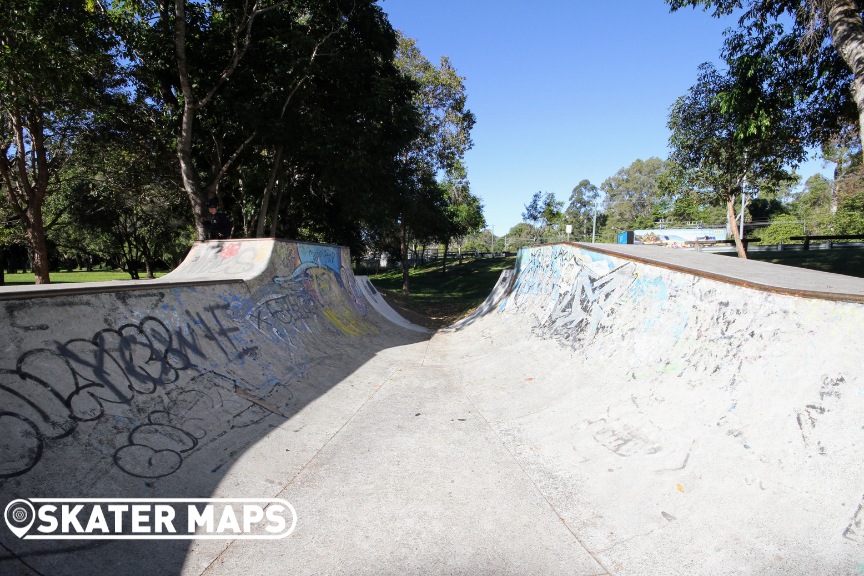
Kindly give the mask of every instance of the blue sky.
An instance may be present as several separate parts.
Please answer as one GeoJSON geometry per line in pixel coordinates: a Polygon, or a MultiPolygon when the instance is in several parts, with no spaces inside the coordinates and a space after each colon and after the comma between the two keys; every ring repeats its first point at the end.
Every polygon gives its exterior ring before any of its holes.
{"type": "MultiPolygon", "coordinates": [[[[472,135],[475,147],[466,156],[472,192],[483,199],[487,222],[499,236],[521,221],[521,213],[535,191],[554,192],[559,200],[568,201],[571,189],[584,178],[597,185],[637,159],[668,156],[666,122],[670,105],[695,82],[699,63],[718,60],[724,29],[735,24],[731,19],[718,20],[701,11],[684,10],[671,14],[663,0],[536,0],[532,2],[477,0],[381,0],[380,4],[395,28],[415,39],[424,55],[435,63],[445,54],[466,81],[469,107],[478,119],[472,135]]],[[[831,173],[815,159],[798,170],[805,178],[816,172],[831,173]]]]}

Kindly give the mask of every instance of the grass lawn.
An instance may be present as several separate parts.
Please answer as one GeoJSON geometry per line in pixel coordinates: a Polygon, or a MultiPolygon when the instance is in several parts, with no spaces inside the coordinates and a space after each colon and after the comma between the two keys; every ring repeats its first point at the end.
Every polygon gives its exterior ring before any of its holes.
{"type": "Polygon", "coordinates": [[[864,278],[864,249],[840,249],[838,250],[824,250],[765,252],[752,251],[748,253],[748,259],[765,261],[773,263],[810,269],[864,278]]]}
{"type": "MultiPolygon", "coordinates": [[[[97,270],[91,271],[80,270],[71,272],[50,272],[50,278],[52,283],[69,283],[92,282],[99,282],[115,280],[131,280],[130,276],[127,272],[108,270],[97,270]]],[[[34,275],[31,273],[5,273],[5,285],[9,286],[34,284],[34,275]]],[[[161,270],[161,272],[155,272],[155,276],[159,277],[168,273],[161,270]]],[[[144,279],[145,272],[141,272],[142,279],[144,279]]]]}
{"type": "Polygon", "coordinates": [[[442,273],[440,259],[411,270],[409,284],[411,295],[406,297],[402,295],[402,268],[370,277],[375,286],[401,314],[413,322],[434,328],[448,325],[465,315],[485,300],[496,283],[502,271],[515,267],[515,257],[501,258],[464,259],[462,264],[448,261],[446,273],[442,273]]]}

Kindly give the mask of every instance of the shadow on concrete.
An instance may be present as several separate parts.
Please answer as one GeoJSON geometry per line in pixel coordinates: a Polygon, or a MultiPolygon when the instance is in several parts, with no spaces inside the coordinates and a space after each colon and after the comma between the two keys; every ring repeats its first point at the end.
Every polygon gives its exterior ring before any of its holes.
{"type": "MultiPolygon", "coordinates": [[[[221,497],[274,498],[359,405],[364,389],[343,397],[319,433],[306,435],[298,447],[289,431],[296,416],[353,374],[380,351],[422,341],[430,336],[398,328],[387,322],[363,302],[338,247],[306,247],[268,268],[268,277],[256,283],[167,286],[148,284],[145,290],[19,299],[0,304],[0,506],[19,498],[192,498],[221,497]],[[264,441],[273,443],[273,457],[257,462],[226,484],[230,472],[251,447],[264,441]]],[[[21,540],[4,523],[0,529],[0,574],[179,574],[189,562],[193,540],[21,540]]],[[[209,563],[231,540],[193,542],[205,551],[199,556],[209,563]]],[[[207,565],[187,569],[199,574],[207,565]]]]}

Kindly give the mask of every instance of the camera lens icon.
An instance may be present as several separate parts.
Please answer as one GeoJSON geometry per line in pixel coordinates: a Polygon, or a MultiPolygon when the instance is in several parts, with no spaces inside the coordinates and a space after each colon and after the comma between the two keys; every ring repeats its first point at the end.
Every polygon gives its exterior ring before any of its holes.
{"type": "Polygon", "coordinates": [[[18,499],[9,503],[5,509],[4,516],[7,526],[15,535],[22,539],[32,525],[35,519],[35,510],[33,506],[29,501],[22,499],[18,499]]]}

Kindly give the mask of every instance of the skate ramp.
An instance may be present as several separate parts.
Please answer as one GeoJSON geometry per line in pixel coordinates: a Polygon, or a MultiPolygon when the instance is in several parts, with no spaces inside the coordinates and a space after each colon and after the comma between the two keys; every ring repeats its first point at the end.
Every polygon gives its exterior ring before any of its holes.
{"type": "Polygon", "coordinates": [[[367,276],[356,276],[356,282],[358,287],[363,296],[370,305],[382,316],[391,322],[407,329],[429,334],[432,331],[424,327],[414,324],[403,317],[395,310],[391,307],[380,293],[374,286],[367,276]]]}
{"type": "Polygon", "coordinates": [[[169,286],[139,291],[4,301],[0,427],[1,497],[281,497],[294,504],[299,519],[296,531],[281,541],[79,542],[75,546],[18,540],[1,527],[2,573],[75,574],[98,571],[122,574],[623,574],[854,574],[864,572],[864,470],[860,465],[864,420],[863,356],[855,337],[864,317],[864,283],[859,280],[721,257],[653,248],[562,244],[522,250],[515,266],[473,316],[429,338],[383,319],[357,290],[344,248],[278,242],[272,245],[265,267],[247,273],[220,262],[243,247],[208,247],[194,268],[179,268],[169,286]]]}
{"type": "Polygon", "coordinates": [[[864,282],[858,279],[703,254],[683,253],[658,248],[557,245],[524,250],[518,256],[515,286],[495,311],[474,319],[463,331],[440,335],[430,343],[430,359],[458,346],[466,394],[581,544],[611,574],[855,574],[864,570],[864,470],[860,465],[864,418],[863,354],[855,336],[864,317],[864,282]]]}
{"type": "MultiPolygon", "coordinates": [[[[369,307],[355,285],[347,250],[336,246],[265,240],[196,243],[183,265],[162,280],[32,288],[4,291],[0,327],[0,494],[4,505],[15,498],[105,498],[274,497],[331,435],[337,432],[380,376],[363,368],[370,358],[422,340],[423,335],[394,326],[369,307]],[[316,405],[326,395],[326,406],[316,405]]],[[[181,574],[189,552],[189,541],[33,541],[17,539],[3,525],[0,540],[7,554],[0,553],[0,573],[73,574],[181,574]]]]}

